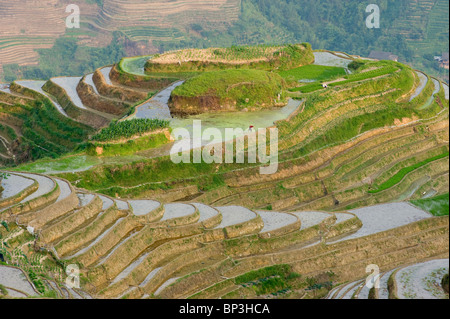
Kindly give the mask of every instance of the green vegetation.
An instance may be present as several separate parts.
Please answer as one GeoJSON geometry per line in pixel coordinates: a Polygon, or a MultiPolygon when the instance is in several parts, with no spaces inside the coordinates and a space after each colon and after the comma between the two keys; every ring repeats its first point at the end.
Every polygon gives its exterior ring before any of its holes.
{"type": "MultiPolygon", "coordinates": [[[[399,64],[395,65],[392,63],[385,61],[381,62],[377,62],[378,67],[377,69],[359,73],[355,73],[344,76],[346,80],[334,82],[328,84],[329,87],[333,87],[355,82],[361,81],[378,77],[394,73],[400,66],[399,64]]],[[[321,83],[316,82],[299,87],[290,90],[294,92],[299,91],[303,93],[309,93],[323,88],[321,83]]]]}
{"type": "Polygon", "coordinates": [[[105,157],[112,156],[121,156],[132,155],[140,151],[158,147],[169,142],[168,139],[164,133],[160,133],[129,140],[127,142],[121,143],[106,144],[90,143],[87,147],[86,154],[93,156],[99,155],[95,152],[97,147],[101,147],[102,151],[101,156],[105,157]]]}
{"type": "Polygon", "coordinates": [[[15,140],[17,137],[17,135],[15,131],[11,127],[0,124],[0,133],[2,133],[6,135],[10,140],[15,140]]]}
{"type": "Polygon", "coordinates": [[[252,289],[256,294],[258,296],[264,295],[270,293],[274,296],[285,293],[289,291],[293,282],[294,281],[302,276],[292,271],[291,265],[274,265],[244,274],[235,278],[235,284],[240,285],[245,288],[248,287],[252,289]]]}
{"type": "Polygon", "coordinates": [[[45,286],[41,280],[35,273],[31,268],[28,272],[28,274],[31,280],[36,288],[40,293],[44,293],[45,291],[45,286]]]}
{"type": "Polygon", "coordinates": [[[338,77],[342,77],[346,75],[345,69],[339,67],[335,67],[316,65],[306,65],[301,67],[281,72],[280,71],[280,75],[287,80],[293,81],[304,80],[313,80],[320,81],[332,79],[338,77]]]}
{"type": "Polygon", "coordinates": [[[219,98],[220,103],[231,103],[236,100],[238,106],[246,107],[247,106],[255,106],[265,104],[268,106],[273,105],[274,99],[278,100],[278,95],[282,92],[284,84],[283,80],[278,74],[257,70],[226,70],[220,71],[207,72],[188,80],[182,85],[176,88],[172,93],[172,97],[188,97],[211,96],[219,98]]]}
{"type": "Polygon", "coordinates": [[[4,286],[0,284],[0,295],[6,296],[8,295],[8,291],[7,290],[4,286]]]}
{"type": "Polygon", "coordinates": [[[3,65],[4,72],[3,76],[6,81],[10,82],[19,79],[36,79],[47,80],[52,77],[59,76],[70,76],[87,74],[94,71],[98,68],[110,64],[115,63],[126,55],[124,48],[125,38],[118,33],[113,33],[113,39],[110,45],[98,48],[79,45],[77,37],[71,37],[69,32],[68,35],[57,39],[54,45],[51,49],[38,49],[39,55],[39,66],[31,66],[3,65]]]}
{"type": "Polygon", "coordinates": [[[449,274],[447,274],[449,273],[445,274],[441,282],[441,285],[444,290],[448,295],[449,291],[449,274]]]}
{"type": "Polygon", "coordinates": [[[398,173],[393,176],[388,180],[373,190],[371,190],[368,192],[374,194],[390,188],[397,184],[409,173],[427,164],[432,162],[449,156],[449,152],[448,151],[444,153],[433,157],[432,157],[420,162],[410,166],[402,168],[398,173]]]}
{"type": "Polygon", "coordinates": [[[166,120],[152,119],[131,119],[133,120],[119,121],[110,123],[109,127],[102,129],[99,133],[92,137],[92,140],[95,141],[104,142],[116,140],[123,138],[130,138],[137,135],[140,135],[160,129],[169,127],[170,122],[166,120]]]}
{"type": "MultiPolygon", "coordinates": [[[[449,215],[449,202],[450,200],[449,193],[445,194],[444,194],[430,198],[424,199],[415,200],[411,201],[413,204],[423,209],[424,210],[429,212],[435,216],[444,216],[449,215]]],[[[448,280],[447,283],[448,285],[448,280]]]]}
{"type": "MultiPolygon", "coordinates": [[[[160,52],[176,49],[191,48],[224,47],[264,44],[272,45],[276,44],[308,42],[315,48],[348,52],[367,57],[372,49],[390,52],[400,56],[400,61],[405,61],[430,74],[440,76],[448,76],[448,70],[439,67],[432,57],[448,51],[449,43],[448,37],[449,13],[448,0],[415,1],[411,0],[385,1],[378,3],[383,14],[382,19],[383,27],[379,29],[368,29],[362,26],[367,15],[365,11],[367,4],[354,0],[329,2],[325,0],[310,1],[306,0],[291,1],[283,0],[242,0],[238,21],[232,22],[225,27],[216,28],[200,21],[183,30],[177,29],[175,25],[162,28],[151,26],[125,26],[114,34],[114,38],[110,45],[104,48],[93,48],[75,43],[77,39],[72,37],[82,32],[88,34],[99,35],[89,29],[87,23],[82,23],[82,30],[67,30],[66,36],[56,42],[54,48],[40,50],[40,67],[22,67],[10,65],[4,66],[5,77],[9,81],[22,74],[26,78],[36,78],[47,79],[51,76],[82,74],[91,72],[100,66],[116,62],[125,54],[124,48],[134,48],[134,44],[129,41],[151,40],[160,52]],[[73,41],[70,46],[64,44],[73,41]]],[[[41,42],[48,39],[38,38],[27,40],[41,42]]],[[[94,0],[102,7],[103,0],[94,0]]],[[[13,45],[7,42],[2,45],[13,45]]]]}
{"type": "Polygon", "coordinates": [[[272,266],[253,271],[237,277],[235,279],[235,283],[238,284],[249,283],[247,282],[253,281],[257,279],[262,278],[274,276],[280,276],[284,277],[288,275],[291,271],[291,267],[288,265],[274,265],[276,266],[272,266]]]}
{"type": "Polygon", "coordinates": [[[88,136],[92,131],[92,129],[69,118],[63,116],[48,99],[39,97],[35,100],[31,100],[25,105],[16,104],[14,107],[2,108],[0,105],[0,111],[13,118],[21,124],[19,128],[21,132],[22,136],[17,139],[17,134],[10,129],[6,128],[7,135],[12,139],[15,138],[18,142],[14,150],[16,155],[15,162],[4,164],[9,165],[31,161],[43,158],[56,158],[63,154],[69,153],[77,148],[79,144],[87,140],[88,136]]]}
{"type": "Polygon", "coordinates": [[[155,41],[154,43],[163,51],[191,47],[196,48],[234,45],[295,43],[307,41],[315,48],[346,52],[367,57],[372,50],[386,51],[398,55],[401,61],[405,61],[433,75],[448,76],[448,70],[439,67],[432,57],[448,50],[448,17],[449,13],[448,2],[444,0],[416,1],[409,0],[385,1],[378,4],[382,12],[383,28],[377,29],[369,29],[362,26],[367,15],[365,11],[367,4],[355,0],[331,2],[324,0],[313,1],[305,0],[294,1],[278,0],[242,0],[241,14],[238,21],[230,25],[227,31],[212,29],[204,26],[199,32],[202,37],[186,34],[184,39],[155,41]]]}
{"type": "Polygon", "coordinates": [[[279,70],[285,70],[309,64],[313,62],[314,58],[310,44],[306,43],[296,45],[274,46],[233,46],[229,48],[212,48],[203,50],[195,49],[188,49],[176,52],[166,52],[168,63],[164,63],[166,55],[156,56],[145,64],[145,70],[147,74],[166,72],[184,72],[213,71],[227,69],[238,69],[279,70]],[[185,61],[182,63],[177,61],[185,61]]]}
{"type": "Polygon", "coordinates": [[[69,156],[56,159],[43,159],[30,163],[20,165],[13,169],[14,170],[26,172],[32,172],[46,174],[51,174],[55,172],[68,171],[73,171],[84,170],[88,169],[93,166],[97,165],[101,162],[97,158],[88,156],[80,155],[69,155],[69,156]]]}

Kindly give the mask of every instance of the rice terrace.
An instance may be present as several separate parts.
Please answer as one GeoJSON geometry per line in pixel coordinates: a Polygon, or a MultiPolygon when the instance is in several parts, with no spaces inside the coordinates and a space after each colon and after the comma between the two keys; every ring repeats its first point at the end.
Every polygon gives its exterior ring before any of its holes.
{"type": "MultiPolygon", "coordinates": [[[[402,62],[364,57],[358,54],[315,48],[308,42],[277,45],[263,44],[184,48],[126,57],[83,74],[79,73],[36,80],[22,78],[0,84],[0,299],[30,298],[79,299],[448,299],[449,259],[449,85],[444,79],[402,62]],[[226,144],[234,146],[241,137],[244,141],[243,153],[232,155],[232,161],[173,162],[174,145],[182,139],[174,133],[180,128],[191,134],[195,129],[194,121],[200,121],[204,139],[187,141],[186,154],[195,156],[196,151],[216,159],[226,154],[226,144]],[[272,136],[277,129],[277,170],[269,174],[260,174],[264,155],[273,155],[268,140],[262,140],[260,131],[272,136]],[[224,133],[228,128],[241,130],[241,135],[212,143],[207,138],[213,130],[224,133]],[[254,132],[265,148],[254,160],[249,136],[254,132]],[[374,264],[376,285],[366,284],[374,264]]],[[[96,22],[104,28],[121,27],[131,38],[140,38],[151,28],[140,21],[131,29],[117,12],[125,1],[104,1],[103,9],[111,13],[96,22]]],[[[237,1],[218,1],[232,21],[238,18],[237,1]]],[[[223,25],[218,13],[204,1],[186,1],[197,3],[198,9],[216,12],[211,21],[223,25]]],[[[173,22],[171,14],[157,18],[161,34],[173,22]]],[[[134,19],[146,1],[124,11],[134,19]]],[[[171,1],[159,1],[172,11],[171,1]]]]}

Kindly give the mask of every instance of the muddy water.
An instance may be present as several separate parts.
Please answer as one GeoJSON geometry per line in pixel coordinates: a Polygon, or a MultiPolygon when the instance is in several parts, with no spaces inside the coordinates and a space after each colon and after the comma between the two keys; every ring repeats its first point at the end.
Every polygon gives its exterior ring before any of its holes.
{"type": "MultiPolygon", "coordinates": [[[[273,127],[276,121],[283,120],[287,118],[301,105],[301,101],[291,99],[285,107],[270,109],[252,112],[237,112],[215,113],[206,113],[181,119],[172,119],[171,124],[171,129],[184,128],[189,131],[191,137],[193,137],[193,130],[194,120],[200,120],[202,132],[210,128],[216,128],[220,131],[224,141],[231,139],[226,137],[225,132],[227,128],[235,129],[239,128],[248,133],[249,126],[254,126],[254,129],[273,127]]],[[[205,137],[202,141],[202,146],[212,141],[212,140],[205,137]]]]}
{"type": "Polygon", "coordinates": [[[331,215],[323,212],[297,212],[293,213],[295,215],[300,219],[301,223],[301,230],[312,227],[319,224],[325,219],[329,217],[331,217],[331,215]]]}
{"type": "Polygon", "coordinates": [[[3,92],[10,94],[11,94],[11,92],[9,88],[9,84],[0,83],[0,91],[3,92]]]}
{"type": "Polygon", "coordinates": [[[195,213],[195,209],[193,206],[186,204],[182,204],[177,203],[173,204],[168,204],[164,205],[165,209],[164,215],[161,221],[169,220],[186,216],[191,215],[195,213]]]}
{"type": "Polygon", "coordinates": [[[167,88],[163,90],[156,95],[150,100],[138,107],[136,114],[131,118],[144,119],[172,119],[169,108],[168,104],[172,91],[177,87],[184,83],[182,81],[178,81],[167,88]]]}

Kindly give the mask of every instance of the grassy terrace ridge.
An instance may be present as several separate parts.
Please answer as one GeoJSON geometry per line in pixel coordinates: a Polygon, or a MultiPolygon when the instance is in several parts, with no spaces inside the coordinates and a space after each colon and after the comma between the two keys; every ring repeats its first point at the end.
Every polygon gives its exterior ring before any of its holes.
{"type": "Polygon", "coordinates": [[[340,67],[325,66],[319,65],[307,65],[293,69],[284,71],[279,73],[282,77],[289,81],[308,80],[313,80],[318,81],[327,80],[338,77],[344,77],[346,74],[345,69],[340,67]]]}
{"type": "Polygon", "coordinates": [[[232,68],[241,69],[253,69],[274,70],[276,69],[285,70],[313,63],[314,61],[314,56],[310,45],[306,43],[301,44],[281,46],[234,46],[227,48],[190,49],[166,53],[161,55],[156,55],[146,63],[145,68],[146,73],[161,72],[174,72],[207,71],[232,68]]]}
{"type": "Polygon", "coordinates": [[[206,72],[188,80],[182,85],[176,88],[172,93],[172,111],[179,113],[197,113],[218,110],[223,108],[228,109],[251,107],[269,107],[281,102],[278,96],[280,93],[280,99],[285,84],[283,79],[277,74],[259,70],[224,70],[216,71],[206,72]]]}
{"type": "MultiPolygon", "coordinates": [[[[324,186],[320,183],[325,182],[328,195],[332,192],[338,196],[344,207],[351,202],[368,195],[368,185],[358,186],[360,182],[368,176],[362,172],[348,181],[343,181],[341,176],[333,177],[333,166],[317,171],[313,165],[322,157],[334,156],[338,159],[355,138],[362,141],[368,137],[367,141],[384,131],[386,135],[385,142],[389,142],[394,136],[400,122],[418,119],[425,122],[417,126],[417,134],[437,138],[445,133],[427,132],[425,123],[432,123],[435,119],[447,116],[448,102],[444,99],[442,90],[438,95],[441,105],[435,101],[427,110],[419,110],[420,100],[427,101],[430,91],[425,89],[421,97],[411,102],[395,102],[401,97],[410,94],[415,88],[413,71],[408,66],[399,65],[399,71],[368,81],[350,83],[343,89],[334,88],[299,97],[305,99],[302,109],[288,120],[277,122],[280,133],[280,164],[278,173],[262,180],[256,178],[258,165],[242,164],[209,164],[175,165],[166,157],[154,158],[149,160],[139,159],[132,163],[99,166],[87,172],[60,175],[70,180],[77,181],[77,186],[102,192],[113,196],[117,194],[124,197],[143,196],[158,196],[163,193],[175,193],[178,189],[198,189],[198,199],[207,203],[216,195],[220,204],[234,202],[254,208],[263,208],[272,202],[275,211],[277,206],[276,201],[293,200],[293,204],[286,201],[286,206],[313,201],[305,209],[331,209],[334,205],[330,195],[324,196],[324,186]],[[283,181],[298,176],[299,183],[285,187],[283,181]],[[346,182],[347,191],[342,193],[341,182],[346,182]],[[320,180],[310,179],[317,174],[320,180]]],[[[382,173],[396,158],[386,157],[379,161],[386,161],[378,168],[382,173]]],[[[361,146],[355,144],[354,151],[362,152],[369,143],[361,142],[361,146]]],[[[387,64],[383,61],[372,64],[370,72],[373,67],[383,67],[387,64]]],[[[441,174],[441,167],[435,166],[436,174],[441,174]]],[[[401,191],[401,187],[397,187],[392,192],[401,191]]],[[[361,167],[366,165],[367,160],[363,160],[361,167]]],[[[386,195],[380,194],[380,200],[386,195]]],[[[409,156],[414,155],[414,150],[409,156]]]]}
{"type": "Polygon", "coordinates": [[[12,125],[20,130],[21,136],[17,136],[8,126],[7,132],[11,138],[15,141],[16,145],[13,150],[16,155],[14,162],[3,163],[8,166],[29,161],[34,161],[41,158],[56,158],[60,156],[76,149],[79,144],[87,140],[90,133],[92,133],[92,129],[69,118],[65,117],[59,113],[49,99],[35,95],[36,99],[27,101],[26,104],[17,104],[13,107],[2,107],[0,104],[0,111],[7,116],[12,125]]]}
{"type": "Polygon", "coordinates": [[[449,202],[450,200],[449,193],[445,194],[444,194],[430,198],[424,199],[415,200],[411,201],[411,203],[423,209],[424,210],[429,212],[435,216],[442,216],[449,215],[449,202]]]}
{"type": "Polygon", "coordinates": [[[449,156],[449,152],[448,151],[439,155],[432,157],[420,162],[410,166],[402,168],[398,173],[393,176],[374,190],[369,190],[369,193],[373,194],[378,193],[385,190],[390,188],[397,184],[409,173],[427,164],[432,162],[449,156]]]}
{"type": "Polygon", "coordinates": [[[170,122],[166,120],[152,119],[132,119],[132,120],[112,122],[107,128],[104,128],[98,133],[91,138],[93,141],[104,142],[109,142],[125,138],[126,139],[131,138],[137,135],[141,135],[150,132],[160,129],[169,127],[170,122]]]}
{"type": "MultiPolygon", "coordinates": [[[[404,67],[401,64],[389,61],[382,61],[378,62],[372,63],[367,63],[366,69],[369,65],[376,67],[376,69],[362,72],[359,72],[343,76],[345,80],[333,82],[326,84],[330,87],[333,87],[355,82],[361,81],[382,76],[392,73],[404,67]]],[[[309,93],[319,90],[323,88],[322,84],[323,80],[328,80],[332,79],[331,77],[327,79],[325,77],[322,81],[318,80],[319,81],[313,83],[290,89],[290,91],[294,92],[309,93]]]]}

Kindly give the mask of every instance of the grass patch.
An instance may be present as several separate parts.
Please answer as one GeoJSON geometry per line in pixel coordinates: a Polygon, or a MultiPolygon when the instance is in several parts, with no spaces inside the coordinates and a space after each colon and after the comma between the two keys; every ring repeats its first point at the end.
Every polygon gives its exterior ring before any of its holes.
{"type": "Polygon", "coordinates": [[[398,173],[393,176],[388,180],[379,186],[377,189],[368,191],[372,194],[380,192],[390,188],[397,184],[409,173],[429,163],[449,156],[449,152],[445,152],[445,153],[432,157],[420,162],[410,166],[402,168],[398,173]]]}
{"type": "Polygon", "coordinates": [[[123,138],[130,138],[136,135],[141,134],[147,133],[158,129],[165,128],[169,127],[170,122],[166,120],[152,119],[133,119],[125,121],[117,122],[112,122],[108,127],[103,129],[96,135],[91,138],[94,141],[106,142],[123,138]]]}
{"type": "Polygon", "coordinates": [[[238,105],[258,105],[267,104],[272,105],[274,101],[282,91],[284,86],[284,80],[277,74],[259,70],[226,70],[218,71],[206,72],[194,78],[188,80],[182,85],[178,87],[173,91],[172,96],[185,97],[190,98],[204,96],[213,96],[219,98],[220,102],[228,102],[236,101],[238,105]]]}
{"type": "Polygon", "coordinates": [[[282,77],[289,81],[308,80],[312,80],[321,81],[335,78],[347,75],[344,68],[328,66],[316,65],[306,65],[301,67],[285,71],[279,73],[282,77]]]}
{"type": "Polygon", "coordinates": [[[151,135],[129,140],[123,143],[109,144],[101,144],[93,143],[88,145],[87,150],[87,154],[92,156],[96,156],[96,148],[102,146],[103,150],[102,156],[123,156],[135,154],[136,152],[153,148],[160,146],[169,142],[169,141],[164,133],[157,134],[151,135]]]}
{"type": "Polygon", "coordinates": [[[81,155],[76,156],[70,156],[58,159],[53,160],[45,159],[37,161],[32,163],[24,164],[13,169],[14,171],[29,172],[47,174],[55,172],[72,171],[77,171],[87,169],[91,167],[100,163],[98,159],[92,157],[81,155]]]}
{"type": "Polygon", "coordinates": [[[441,195],[437,196],[431,198],[415,200],[411,201],[411,203],[430,213],[435,216],[449,216],[449,202],[450,200],[449,193],[441,195]]]}
{"type": "Polygon", "coordinates": [[[291,271],[291,267],[285,263],[281,265],[276,265],[249,272],[235,278],[235,283],[239,285],[240,284],[247,283],[261,278],[265,278],[273,276],[281,276],[283,277],[288,276],[291,271]]]}
{"type": "MultiPolygon", "coordinates": [[[[372,70],[364,72],[350,74],[344,76],[345,80],[331,83],[328,84],[329,87],[333,87],[355,82],[361,81],[385,75],[393,73],[398,70],[399,66],[398,64],[394,64],[387,61],[383,61],[378,63],[370,66],[379,66],[379,68],[372,70]]],[[[323,88],[321,83],[316,82],[289,90],[295,92],[299,91],[302,93],[310,93],[318,90],[323,88]]]]}

